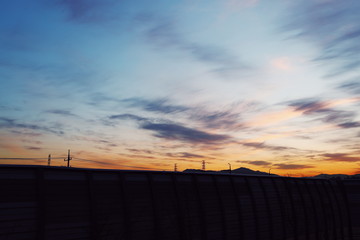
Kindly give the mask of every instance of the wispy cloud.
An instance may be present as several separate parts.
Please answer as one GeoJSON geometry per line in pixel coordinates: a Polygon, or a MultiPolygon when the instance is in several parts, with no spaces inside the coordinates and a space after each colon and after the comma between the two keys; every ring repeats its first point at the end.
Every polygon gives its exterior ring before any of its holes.
{"type": "Polygon", "coordinates": [[[340,162],[358,162],[360,161],[360,157],[358,156],[352,156],[352,154],[346,153],[329,153],[325,154],[320,155],[325,158],[325,160],[329,161],[340,162]]]}
{"type": "Polygon", "coordinates": [[[199,121],[205,128],[214,129],[220,129],[233,130],[241,128],[245,128],[245,126],[241,123],[240,118],[240,114],[228,110],[220,111],[214,111],[214,112],[203,110],[205,109],[200,109],[195,111],[194,110],[190,117],[193,120],[199,121]]]}
{"type": "Polygon", "coordinates": [[[142,121],[146,121],[149,119],[141,117],[137,115],[129,114],[119,114],[117,115],[112,115],[108,117],[111,120],[129,120],[142,121]]]}
{"type": "Polygon", "coordinates": [[[119,154],[117,155],[123,156],[130,159],[156,159],[156,157],[147,155],[133,154],[119,154]]]}
{"type": "Polygon", "coordinates": [[[222,47],[194,42],[183,37],[183,35],[179,33],[173,20],[163,19],[150,15],[143,14],[138,16],[136,19],[138,23],[148,27],[144,35],[146,40],[150,43],[163,49],[165,48],[180,51],[192,57],[193,59],[204,63],[211,64],[215,67],[216,71],[225,70],[244,70],[249,69],[248,65],[238,59],[238,57],[222,47]]]}
{"type": "Polygon", "coordinates": [[[176,124],[165,124],[147,123],[141,124],[141,128],[155,132],[154,136],[160,138],[171,140],[176,140],[188,143],[199,144],[215,144],[224,143],[230,141],[231,137],[227,135],[216,134],[208,133],[204,131],[194,129],[186,127],[176,124]]]}
{"type": "Polygon", "coordinates": [[[11,130],[10,132],[17,135],[32,137],[38,137],[43,135],[43,134],[36,132],[30,131],[27,129],[23,130],[20,129],[16,130],[11,130]]]}
{"type": "MultiPolygon", "coordinates": [[[[346,99],[342,100],[334,101],[324,101],[313,99],[308,99],[304,100],[297,100],[289,104],[290,107],[294,108],[294,111],[299,112],[305,115],[309,115],[320,116],[320,120],[326,123],[334,124],[338,127],[343,128],[353,128],[360,127],[360,122],[354,120],[356,116],[356,112],[348,111],[336,110],[332,107],[339,105],[343,103],[347,103],[346,99]]],[[[356,98],[352,98],[347,101],[353,100],[354,101],[360,101],[356,98]]]]}
{"type": "Polygon", "coordinates": [[[356,70],[360,65],[360,49],[358,45],[360,38],[360,15],[358,14],[360,9],[360,3],[357,1],[321,1],[305,0],[297,3],[291,12],[291,24],[289,24],[287,29],[297,33],[297,37],[306,39],[314,43],[321,48],[321,54],[314,60],[337,64],[338,68],[329,74],[342,74],[352,70],[356,70]]]}
{"type": "Polygon", "coordinates": [[[187,158],[191,159],[196,158],[206,158],[206,156],[202,155],[196,154],[185,152],[182,152],[178,153],[166,153],[166,156],[177,158],[187,158]]]}
{"type": "Polygon", "coordinates": [[[54,109],[52,110],[47,110],[46,113],[49,113],[58,115],[69,116],[76,116],[76,115],[72,113],[68,110],[54,109]]]}
{"type": "Polygon", "coordinates": [[[343,128],[356,128],[360,127],[360,121],[355,121],[353,122],[345,122],[337,125],[340,127],[343,128]]]}
{"type": "MultiPolygon", "coordinates": [[[[155,120],[141,117],[137,115],[129,114],[120,114],[118,115],[112,115],[107,118],[110,120],[131,120],[137,122],[140,129],[148,130],[154,132],[155,132],[154,136],[159,138],[179,141],[187,143],[200,144],[217,144],[229,142],[231,141],[232,137],[228,135],[218,134],[209,133],[205,131],[192,128],[186,127],[181,124],[170,121],[163,119],[157,119],[155,120]]],[[[105,124],[110,125],[110,124],[105,121],[105,124]]]]}
{"type": "MultiPolygon", "coordinates": [[[[160,151],[162,152],[156,152],[151,150],[141,149],[126,149],[129,151],[136,154],[136,155],[151,156],[157,156],[169,158],[174,160],[185,161],[195,162],[200,161],[195,159],[209,159],[209,157],[207,156],[193,153],[185,152],[166,152],[160,151]]],[[[158,159],[160,158],[158,157],[152,157],[158,159]]]]}
{"type": "Polygon", "coordinates": [[[155,152],[151,150],[141,149],[128,148],[127,150],[134,153],[138,153],[149,154],[154,154],[155,152]]]}
{"type": "Polygon", "coordinates": [[[112,0],[58,0],[53,2],[56,6],[61,7],[66,10],[69,20],[74,21],[85,23],[103,22],[104,21],[109,20],[113,18],[113,16],[110,17],[109,15],[111,12],[111,7],[115,5],[116,1],[112,0]]]}
{"type": "Polygon", "coordinates": [[[360,77],[357,78],[346,82],[341,84],[340,85],[338,88],[344,90],[345,90],[351,93],[358,95],[360,95],[360,77]]]}
{"type": "Polygon", "coordinates": [[[59,135],[63,135],[64,133],[63,131],[59,130],[53,130],[53,128],[42,126],[35,124],[19,123],[17,120],[3,117],[0,117],[0,128],[5,128],[22,129],[26,129],[31,130],[48,132],[53,133],[59,135]]]}
{"type": "MultiPolygon", "coordinates": [[[[140,108],[148,112],[153,112],[161,114],[172,114],[181,113],[181,116],[190,120],[198,122],[203,128],[212,129],[216,129],[235,130],[241,128],[245,128],[245,125],[242,124],[240,118],[241,114],[233,109],[215,110],[209,110],[207,106],[188,106],[180,104],[174,104],[169,98],[155,99],[155,100],[140,98],[128,98],[120,101],[126,103],[128,107],[140,108]]],[[[139,121],[148,119],[143,119],[136,116],[131,115],[127,114],[122,114],[120,115],[114,115],[109,118],[114,119],[116,118],[121,119],[131,119],[139,121]]]]}
{"type": "Polygon", "coordinates": [[[96,92],[94,93],[90,93],[89,95],[89,99],[87,100],[87,104],[97,107],[101,106],[105,106],[109,104],[118,104],[122,102],[122,100],[118,98],[114,97],[111,97],[101,92],[96,92]]]}
{"type": "Polygon", "coordinates": [[[128,103],[130,107],[139,107],[146,111],[153,112],[166,113],[164,114],[172,113],[181,112],[189,110],[189,107],[184,106],[180,105],[175,105],[170,103],[169,99],[166,98],[154,100],[149,100],[141,98],[128,98],[130,99],[126,99],[122,100],[123,102],[128,103]]]}
{"type": "Polygon", "coordinates": [[[327,115],[323,118],[321,119],[325,122],[332,123],[340,123],[346,121],[355,117],[357,115],[353,112],[347,111],[342,111],[330,110],[326,112],[323,112],[327,115]]]}
{"type": "Polygon", "coordinates": [[[315,167],[311,165],[297,164],[292,164],[281,163],[277,164],[274,164],[273,167],[277,169],[289,170],[293,170],[309,168],[313,168],[315,167]]]}
{"type": "Polygon", "coordinates": [[[268,161],[264,161],[257,160],[253,161],[236,161],[240,163],[245,163],[257,166],[261,166],[268,167],[272,165],[272,163],[268,161]]]}
{"type": "Polygon", "coordinates": [[[94,132],[88,132],[89,136],[78,136],[76,135],[72,136],[72,138],[77,140],[84,141],[92,143],[94,143],[96,148],[104,150],[108,150],[109,151],[113,149],[111,148],[118,147],[118,145],[116,142],[108,140],[106,140],[102,138],[104,136],[100,136],[94,132]]]}
{"type": "Polygon", "coordinates": [[[29,150],[39,151],[43,149],[39,147],[29,146],[24,147],[29,150]]]}
{"type": "Polygon", "coordinates": [[[35,140],[29,139],[22,139],[21,141],[25,143],[28,143],[40,145],[44,143],[43,142],[35,140]]]}
{"type": "Polygon", "coordinates": [[[346,129],[347,128],[355,128],[360,127],[360,122],[358,121],[354,121],[355,116],[356,118],[356,114],[355,112],[347,111],[342,111],[330,110],[322,114],[326,115],[321,119],[325,122],[334,124],[338,127],[346,129]]]}
{"type": "Polygon", "coordinates": [[[242,142],[244,143],[240,143],[244,146],[257,149],[264,149],[276,151],[283,151],[292,149],[296,149],[294,148],[287,147],[281,146],[274,146],[265,144],[265,142],[242,142]]]}
{"type": "Polygon", "coordinates": [[[289,106],[294,107],[294,110],[302,112],[304,114],[309,114],[326,110],[328,109],[328,103],[314,99],[305,99],[303,100],[297,100],[291,103],[289,106]]]}

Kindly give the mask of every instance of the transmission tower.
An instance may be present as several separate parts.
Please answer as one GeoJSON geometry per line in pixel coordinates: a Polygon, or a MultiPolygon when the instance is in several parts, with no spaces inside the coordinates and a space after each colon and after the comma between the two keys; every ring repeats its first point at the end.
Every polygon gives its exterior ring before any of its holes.
{"type": "Polygon", "coordinates": [[[202,169],[204,172],[206,168],[205,167],[206,163],[204,159],[202,162],[202,169]]]}

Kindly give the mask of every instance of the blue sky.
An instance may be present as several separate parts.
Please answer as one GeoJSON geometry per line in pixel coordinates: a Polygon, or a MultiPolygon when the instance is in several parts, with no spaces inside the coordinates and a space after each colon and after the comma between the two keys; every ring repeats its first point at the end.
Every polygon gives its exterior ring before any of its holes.
{"type": "Polygon", "coordinates": [[[47,1],[4,0],[0,9],[0,153],[1,163],[28,164],[45,164],[49,153],[54,157],[53,164],[61,166],[68,149],[73,150],[73,167],[170,170],[177,164],[179,170],[201,167],[202,160],[207,161],[207,168],[215,170],[226,169],[229,162],[234,167],[247,167],[287,175],[315,175],[319,173],[355,173],[360,171],[360,71],[360,5],[357,1],[315,0],[292,1],[284,0],[176,0],[165,1],[65,0],[47,1]]]}

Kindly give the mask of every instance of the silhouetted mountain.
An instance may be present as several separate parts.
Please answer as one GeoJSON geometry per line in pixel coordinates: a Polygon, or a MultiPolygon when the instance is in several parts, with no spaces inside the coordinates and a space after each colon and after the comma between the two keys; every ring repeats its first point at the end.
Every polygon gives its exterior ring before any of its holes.
{"type": "MultiPolygon", "coordinates": [[[[307,177],[305,178],[312,178],[331,179],[360,179],[360,174],[353,175],[339,174],[320,174],[315,176],[307,177]]],[[[231,174],[248,175],[265,175],[269,176],[269,174],[270,173],[260,171],[256,171],[248,168],[240,167],[242,168],[238,168],[231,171],[231,174]]],[[[182,172],[187,173],[230,173],[230,171],[228,170],[223,170],[217,171],[209,170],[205,171],[198,169],[187,169],[182,172]]],[[[275,174],[274,174],[270,174],[272,176],[280,176],[275,174]]]]}
{"type": "MultiPolygon", "coordinates": [[[[267,175],[278,176],[275,174],[270,174],[266,172],[259,171],[255,171],[247,168],[242,167],[237,169],[232,170],[232,174],[236,174],[253,175],[267,175]]],[[[225,171],[229,172],[229,170],[222,170],[221,172],[225,171]]]]}
{"type": "Polygon", "coordinates": [[[360,174],[353,175],[339,174],[321,174],[317,175],[310,178],[317,178],[334,179],[347,179],[352,178],[350,179],[356,178],[360,178],[360,174]]]}
{"type": "MultiPolygon", "coordinates": [[[[269,173],[266,172],[256,171],[246,168],[242,167],[241,168],[235,169],[231,171],[231,174],[251,175],[269,175],[269,173]]],[[[211,171],[206,171],[195,169],[187,169],[182,172],[187,173],[202,173],[206,172],[217,173],[230,173],[230,171],[229,170],[211,171]]],[[[279,176],[275,174],[270,174],[270,175],[275,176],[279,176]]]]}

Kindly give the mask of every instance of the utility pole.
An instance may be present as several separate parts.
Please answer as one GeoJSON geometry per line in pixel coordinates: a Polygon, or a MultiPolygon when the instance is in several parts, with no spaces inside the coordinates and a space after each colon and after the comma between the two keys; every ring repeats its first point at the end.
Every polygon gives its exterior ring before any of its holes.
{"type": "Polygon", "coordinates": [[[174,172],[177,172],[177,164],[175,162],[174,167],[174,172]]]}
{"type": "Polygon", "coordinates": [[[49,154],[48,157],[48,166],[50,166],[51,160],[51,154],[49,154]]]}
{"type": "Polygon", "coordinates": [[[64,161],[67,161],[67,167],[70,167],[70,160],[72,160],[72,157],[70,157],[70,148],[68,151],[68,155],[67,159],[64,159],[64,161]]]}
{"type": "Polygon", "coordinates": [[[202,162],[202,170],[205,171],[206,167],[205,169],[205,165],[206,163],[204,159],[202,162]]]}
{"type": "Polygon", "coordinates": [[[231,165],[232,164],[228,163],[229,167],[229,172],[231,175],[232,168],[231,170],[231,165]]]}

